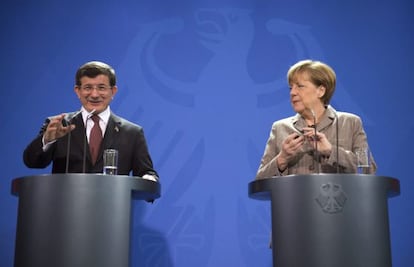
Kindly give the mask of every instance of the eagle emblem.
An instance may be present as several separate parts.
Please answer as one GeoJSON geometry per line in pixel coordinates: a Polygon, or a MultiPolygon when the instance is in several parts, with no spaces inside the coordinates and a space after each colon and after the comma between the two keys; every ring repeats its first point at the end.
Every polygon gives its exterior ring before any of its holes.
{"type": "Polygon", "coordinates": [[[342,212],[342,211],[347,199],[346,195],[343,191],[341,185],[331,183],[321,184],[319,196],[316,199],[316,201],[325,213],[337,213],[342,212]]]}

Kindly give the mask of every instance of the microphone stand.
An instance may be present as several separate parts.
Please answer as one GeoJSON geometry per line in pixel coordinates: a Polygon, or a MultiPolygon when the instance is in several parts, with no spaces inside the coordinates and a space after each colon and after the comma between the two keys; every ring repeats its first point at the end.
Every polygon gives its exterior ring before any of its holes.
{"type": "Polygon", "coordinates": [[[86,147],[87,141],[87,125],[88,121],[94,114],[96,110],[94,108],[87,116],[85,122],[85,136],[84,140],[83,155],[83,164],[82,173],[85,173],[86,171],[86,153],[87,145],[86,147]]]}
{"type": "Polygon", "coordinates": [[[71,131],[69,131],[68,135],[67,148],[66,163],[65,173],[68,173],[69,165],[70,148],[71,142],[71,131]]]}
{"type": "Polygon", "coordinates": [[[335,111],[336,125],[336,162],[337,160],[336,169],[337,173],[339,173],[339,119],[337,114],[335,111]]]}
{"type": "MultiPolygon", "coordinates": [[[[316,115],[313,109],[311,109],[312,117],[313,115],[314,137],[314,141],[315,155],[314,155],[316,159],[316,173],[320,173],[319,159],[318,144],[317,146],[318,141],[316,121],[316,115]]],[[[315,165],[315,161],[314,159],[314,163],[315,165]]]]}
{"type": "MultiPolygon", "coordinates": [[[[67,150],[66,160],[65,167],[65,173],[68,173],[69,171],[69,161],[70,155],[71,137],[71,129],[68,133],[67,150]]],[[[62,122],[65,127],[66,125],[66,127],[70,126],[74,118],[80,114],[82,110],[80,110],[74,114],[71,118],[67,120],[64,118],[62,122]]]]}
{"type": "Polygon", "coordinates": [[[87,117],[85,124],[85,134],[84,139],[83,156],[83,162],[82,173],[85,173],[86,169],[86,147],[87,139],[86,124],[88,120],[88,119],[87,117]]]}

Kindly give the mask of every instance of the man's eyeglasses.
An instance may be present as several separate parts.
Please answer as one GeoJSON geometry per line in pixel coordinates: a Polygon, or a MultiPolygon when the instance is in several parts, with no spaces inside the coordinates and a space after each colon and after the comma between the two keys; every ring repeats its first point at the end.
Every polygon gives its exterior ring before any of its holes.
{"type": "Polygon", "coordinates": [[[96,88],[97,91],[101,93],[104,93],[108,91],[113,87],[111,86],[110,86],[102,84],[96,85],[91,85],[88,84],[80,86],[80,89],[86,92],[90,92],[94,89],[96,88]]]}

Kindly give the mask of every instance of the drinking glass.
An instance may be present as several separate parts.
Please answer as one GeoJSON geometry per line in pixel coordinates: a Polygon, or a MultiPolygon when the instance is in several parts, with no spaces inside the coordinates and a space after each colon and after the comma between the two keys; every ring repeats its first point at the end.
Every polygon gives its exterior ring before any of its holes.
{"type": "Polygon", "coordinates": [[[118,161],[118,151],[115,149],[106,149],[105,151],[104,149],[103,160],[104,164],[103,165],[103,174],[110,175],[117,175],[118,161]]]}
{"type": "Polygon", "coordinates": [[[364,148],[360,148],[355,151],[357,159],[357,173],[360,174],[369,174],[370,164],[370,153],[369,148],[365,147],[364,148]]]}

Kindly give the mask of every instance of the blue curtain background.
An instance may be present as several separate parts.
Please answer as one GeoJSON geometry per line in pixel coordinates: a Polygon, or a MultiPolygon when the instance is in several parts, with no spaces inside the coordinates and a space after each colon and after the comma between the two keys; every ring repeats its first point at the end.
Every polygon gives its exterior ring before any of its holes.
{"type": "Polygon", "coordinates": [[[331,104],[338,110],[356,113],[362,117],[371,147],[379,167],[378,174],[398,178],[401,184],[401,196],[389,199],[393,267],[406,267],[414,263],[414,219],[412,211],[414,181],[410,167],[412,163],[414,121],[411,117],[414,33],[413,3],[409,0],[330,1],[326,0],[293,1],[266,0],[200,1],[123,0],[113,1],[19,1],[3,0],[0,5],[1,60],[0,73],[2,103],[0,107],[2,151],[1,162],[3,169],[0,181],[0,266],[12,266],[13,262],[18,198],[10,194],[12,178],[50,172],[50,169],[36,170],[26,168],[22,161],[22,151],[37,133],[46,116],[80,109],[80,105],[73,89],[75,70],[86,61],[101,60],[110,64],[117,70],[119,91],[111,106],[114,112],[144,127],[155,166],[160,174],[163,188],[162,197],[153,204],[135,203],[134,212],[132,255],[133,266],[194,266],[271,266],[271,252],[268,248],[270,225],[270,203],[248,199],[247,184],[253,180],[273,121],[293,114],[289,101],[288,88],[285,77],[288,67],[300,59],[310,58],[323,61],[331,65],[337,73],[338,85],[331,104]]]}

